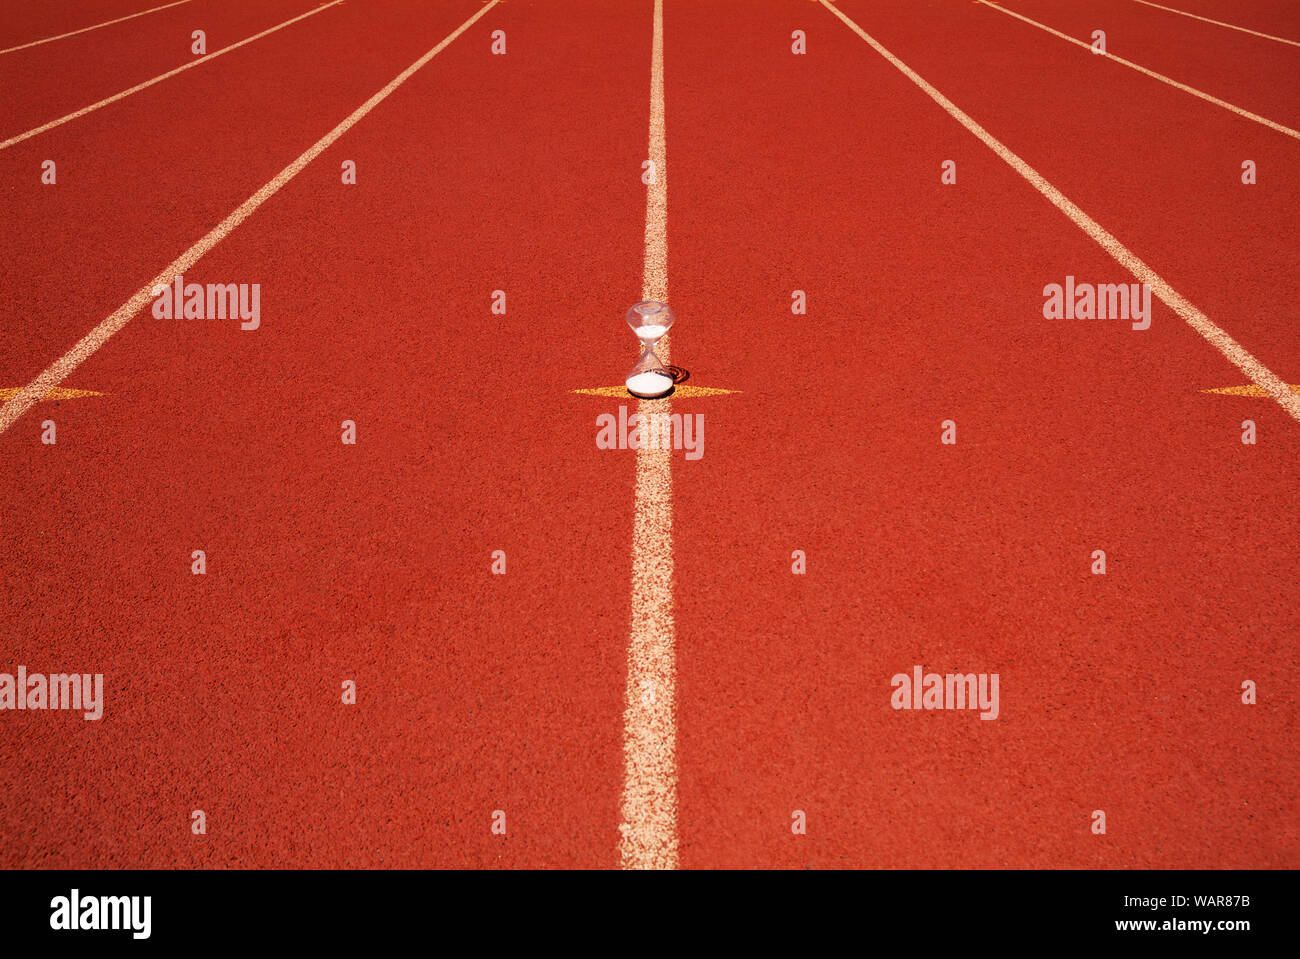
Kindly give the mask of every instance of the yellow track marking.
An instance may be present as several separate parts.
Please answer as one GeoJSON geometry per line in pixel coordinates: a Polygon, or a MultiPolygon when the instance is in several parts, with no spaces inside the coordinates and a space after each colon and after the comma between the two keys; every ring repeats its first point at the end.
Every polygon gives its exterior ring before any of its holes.
{"type": "MultiPolygon", "coordinates": [[[[1201,390],[1201,392],[1228,395],[1268,398],[1271,394],[1258,385],[1251,384],[1240,386],[1201,390]]],[[[1292,384],[1288,388],[1300,396],[1300,384],[1292,384]]]]}
{"type": "MultiPolygon", "coordinates": [[[[1095,56],[1107,58],[1192,95],[1293,138],[1300,139],[1300,132],[1239,107],[1111,53],[1095,54],[1095,56]]],[[[976,2],[1023,21],[1091,52],[1091,45],[1013,11],[1004,8],[988,0],[976,0],[976,2]]]]}
{"type": "Polygon", "coordinates": [[[819,1],[833,14],[1009,165],[1137,279],[1149,286],[1153,294],[1170,308],[1244,374],[1278,402],[1289,415],[1300,422],[1300,398],[1284,382],[1178,292],[1165,280],[1023,160],[990,134],[923,78],[881,45],[841,11],[824,0],[819,1]]]}
{"type": "MultiPolygon", "coordinates": [[[[672,482],[670,450],[644,448],[637,451],[632,544],[631,612],[625,697],[624,734],[625,778],[621,804],[620,851],[623,869],[674,869],[678,863],[675,697],[675,630],[673,600],[672,482]]],[[[648,184],[642,300],[668,301],[666,218],[666,145],[663,78],[663,0],[654,0],[649,137],[649,159],[655,163],[655,183],[648,184]]],[[[638,414],[669,413],[672,399],[639,400],[638,414]]],[[[655,350],[662,361],[669,363],[666,336],[655,350]]]]}
{"type": "Polygon", "coordinates": [[[200,58],[188,62],[179,67],[150,79],[67,115],[0,142],[0,150],[4,149],[118,101],[181,73],[248,44],[343,2],[343,0],[332,0],[330,2],[200,58]]]}
{"type": "Polygon", "coordinates": [[[175,0],[177,1],[136,13],[59,35],[40,39],[24,44],[0,50],[1,55],[66,38],[139,17],[190,2],[190,0],[175,0]]]}
{"type": "Polygon", "coordinates": [[[1147,6],[1163,10],[1256,36],[1295,46],[1300,47],[1300,42],[1279,37],[1259,32],[1235,25],[1190,13],[1170,7],[1142,0],[1134,0],[1147,6]]]}
{"type": "MultiPolygon", "coordinates": [[[[672,395],[675,398],[692,398],[733,394],[741,391],[716,388],[700,387],[688,385],[681,385],[676,387],[672,395]]],[[[571,393],[583,395],[617,398],[633,399],[624,386],[575,389],[571,393]]]]}
{"type": "MultiPolygon", "coordinates": [[[[104,394],[98,392],[57,387],[52,389],[37,401],[43,402],[74,399],[91,396],[99,396],[104,394]]],[[[11,387],[9,388],[0,388],[0,400],[8,400],[19,395],[23,391],[24,387],[11,387]]]]}
{"type": "Polygon", "coordinates": [[[415,73],[488,12],[500,0],[492,0],[400,74],[292,162],[185,252],[142,287],[126,302],[38,376],[34,381],[0,407],[0,434],[8,429],[24,412],[61,382],[123,327],[149,303],[155,286],[170,284],[176,275],[183,274],[242,223],[317,157],[415,73]]]}

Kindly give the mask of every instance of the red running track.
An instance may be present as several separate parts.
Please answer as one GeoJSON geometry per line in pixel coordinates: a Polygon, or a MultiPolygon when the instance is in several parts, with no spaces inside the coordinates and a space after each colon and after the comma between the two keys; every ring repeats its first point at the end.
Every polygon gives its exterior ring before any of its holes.
{"type": "MultiPolygon", "coordinates": [[[[819,3],[664,0],[672,357],[701,385],[740,392],[672,401],[707,422],[704,458],[673,456],[679,845],[683,867],[1293,867],[1297,864],[1295,638],[1300,629],[1295,468],[1300,426],[1270,399],[1202,393],[1246,378],[1159,302],[1151,325],[1042,319],[1045,283],[1131,279],[1101,248],[819,3]],[[890,679],[917,666],[1000,675],[1000,715],[892,710],[890,679]],[[1107,551],[1107,575],[1091,575],[1093,549],[1107,551]],[[791,314],[791,291],[806,291],[808,314],[791,314]],[[791,551],[807,553],[807,575],[791,575],[791,551]],[[1258,683],[1259,704],[1241,705],[1245,679],[1258,683]],[[1244,418],[1256,421],[1259,443],[1240,443],[1244,418]],[[807,32],[808,54],[791,55],[793,30],[807,32]],[[807,813],[808,835],[791,834],[792,811],[807,813]]],[[[632,356],[618,317],[641,291],[652,3],[506,2],[495,7],[291,181],[190,271],[191,281],[261,283],[262,328],[138,316],[62,384],[104,395],[38,404],[5,433],[0,588],[7,669],[104,672],[108,705],[97,723],[58,713],[0,712],[0,862],[7,866],[618,866],[634,455],[596,449],[594,418],[625,401],[570,391],[617,384],[632,356]],[[190,575],[191,550],[207,551],[207,576],[190,575]],[[340,704],[341,680],[358,682],[357,706],[340,704]],[[208,835],[190,835],[191,810],[207,812],[208,835]],[[339,443],[342,420],[357,422],[358,445],[339,443]],[[508,34],[507,56],[489,53],[494,29],[508,34]],[[508,555],[506,576],[489,572],[494,549],[508,555]],[[340,183],[342,161],[356,161],[357,185],[340,183]],[[507,812],[507,835],[491,834],[493,810],[507,812]],[[507,291],[506,316],[489,311],[495,289],[507,291]]],[[[482,5],[389,0],[336,7],[0,153],[7,254],[0,263],[1,387],[23,386],[232,209],[482,5]],[[38,182],[47,157],[58,159],[58,186],[38,182]]],[[[839,1],[836,6],[1027,161],[1289,383],[1296,383],[1296,142],[978,4],[839,1]],[[1241,159],[1257,161],[1259,183],[1240,184],[1241,159]]],[[[315,6],[282,2],[221,7],[195,2],[0,58],[30,126],[184,61],[160,51],[202,11],[211,50],[315,6]]],[[[1084,38],[1096,9],[1115,52],[1285,124],[1300,50],[1117,0],[1088,11],[1010,0],[1002,5],[1084,38]]],[[[127,4],[66,4],[9,42],[133,12],[127,4]]],[[[1285,36],[1298,32],[1268,3],[1243,13],[1189,0],[1170,5],[1285,36]]]]}

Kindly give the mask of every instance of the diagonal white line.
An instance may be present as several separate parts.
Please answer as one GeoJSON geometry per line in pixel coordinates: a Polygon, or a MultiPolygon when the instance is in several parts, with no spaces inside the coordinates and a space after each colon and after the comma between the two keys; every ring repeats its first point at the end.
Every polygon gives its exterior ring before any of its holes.
{"type": "Polygon", "coordinates": [[[76,111],[15,136],[0,143],[0,151],[132,95],[174,76],[248,44],[331,7],[343,2],[343,0],[332,0],[330,2],[200,58],[186,63],[181,66],[76,111]]]}
{"type": "MultiPolygon", "coordinates": [[[[1108,52],[1103,54],[1095,54],[1121,64],[1145,75],[1255,122],[1296,139],[1300,139],[1300,132],[1259,115],[1234,105],[1212,95],[1187,85],[1114,54],[1108,52]]],[[[981,4],[1023,21],[1091,52],[1091,45],[1013,11],[1004,8],[988,0],[975,0],[981,4]]]]}
{"type": "MultiPolygon", "coordinates": [[[[672,869],[677,867],[677,797],[675,699],[675,630],[673,600],[672,482],[670,449],[641,448],[637,451],[632,548],[632,580],[624,736],[625,771],[620,849],[624,869],[672,869]]],[[[655,178],[648,186],[642,299],[668,302],[666,152],[663,70],[663,2],[655,0],[652,50],[649,157],[654,162],[655,178]]],[[[670,399],[639,401],[638,412],[643,418],[671,412],[670,399]]],[[[663,361],[669,361],[666,336],[656,351],[663,361]]]]}
{"type": "Polygon", "coordinates": [[[501,1],[491,1],[369,99],[257,191],[226,218],[134,294],[130,299],[101,322],[66,353],[53,363],[34,380],[0,407],[0,432],[4,432],[25,412],[61,382],[145,307],[152,297],[155,286],[170,284],[176,275],[183,274],[299,173],[314,159],[350,129],[415,73],[501,1]]]}
{"type": "Polygon", "coordinates": [[[863,30],[859,25],[825,0],[819,2],[994,152],[1050,201],[1139,281],[1148,284],[1154,294],[1181,317],[1253,382],[1275,399],[1289,415],[1300,422],[1300,399],[1278,376],[1268,369],[1234,339],[1187,300],[1111,234],[1085,213],[1033,168],[994,137],[935,88],[863,30]]]}
{"type": "Polygon", "coordinates": [[[174,2],[83,28],[59,35],[40,39],[16,46],[0,50],[1,55],[32,47],[77,35],[129,20],[190,2],[190,0],[176,0],[174,2]]]}
{"type": "Polygon", "coordinates": [[[1141,3],[1147,6],[1170,12],[1216,25],[1282,43],[1300,47],[1300,42],[1252,30],[1239,26],[1197,15],[1170,7],[1150,2],[1146,0],[1135,0],[1135,2],[1141,3]]]}

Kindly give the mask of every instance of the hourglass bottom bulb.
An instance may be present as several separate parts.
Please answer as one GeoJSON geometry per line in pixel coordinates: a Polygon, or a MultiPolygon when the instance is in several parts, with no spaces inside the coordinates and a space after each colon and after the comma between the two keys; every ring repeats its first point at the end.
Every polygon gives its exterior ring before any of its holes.
{"type": "Polygon", "coordinates": [[[672,390],[674,382],[671,376],[665,373],[651,370],[647,371],[637,372],[628,377],[626,381],[626,387],[631,394],[640,398],[656,398],[666,395],[672,390]]]}

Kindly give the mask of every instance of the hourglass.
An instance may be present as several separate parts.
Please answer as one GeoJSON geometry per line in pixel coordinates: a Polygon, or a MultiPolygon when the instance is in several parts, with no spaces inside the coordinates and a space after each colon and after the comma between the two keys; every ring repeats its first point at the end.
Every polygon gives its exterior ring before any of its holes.
{"type": "Polygon", "coordinates": [[[658,342],[668,331],[675,319],[674,315],[666,304],[654,301],[643,301],[633,306],[626,314],[626,321],[640,341],[642,350],[639,360],[626,379],[626,387],[631,394],[639,398],[652,399],[665,396],[672,392],[675,380],[654,352],[654,348],[658,342]]]}

